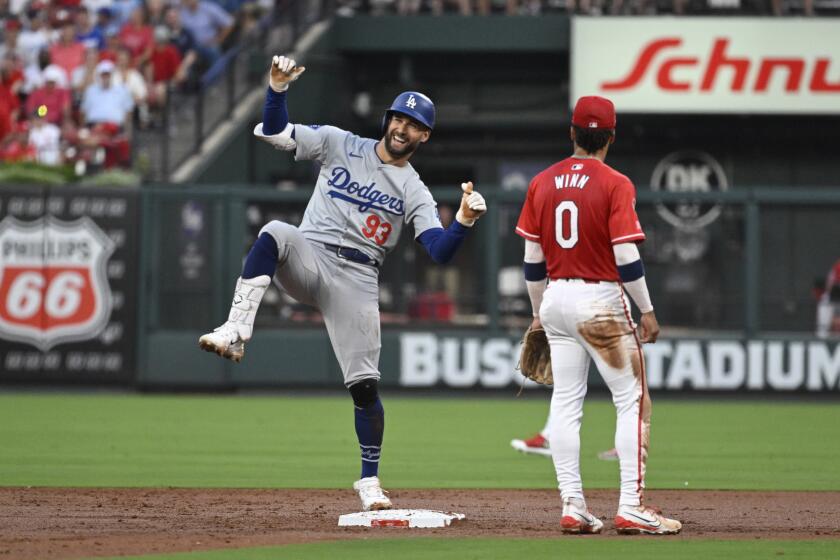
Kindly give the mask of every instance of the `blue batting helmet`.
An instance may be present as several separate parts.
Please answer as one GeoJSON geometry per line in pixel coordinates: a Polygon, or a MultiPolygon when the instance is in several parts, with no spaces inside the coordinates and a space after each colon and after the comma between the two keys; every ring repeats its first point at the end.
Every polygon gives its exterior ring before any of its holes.
{"type": "Polygon", "coordinates": [[[430,129],[434,129],[435,119],[435,107],[430,98],[423,94],[415,91],[408,91],[400,94],[395,98],[389,109],[384,114],[382,124],[382,132],[384,133],[391,116],[395,112],[403,114],[421,123],[430,129]]]}

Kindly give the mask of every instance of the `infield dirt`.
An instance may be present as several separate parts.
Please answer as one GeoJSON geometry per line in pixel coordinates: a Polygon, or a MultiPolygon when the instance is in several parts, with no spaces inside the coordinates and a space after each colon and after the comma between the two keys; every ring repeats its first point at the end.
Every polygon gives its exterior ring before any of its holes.
{"type": "MultiPolygon", "coordinates": [[[[515,537],[548,538],[561,536],[558,525],[561,510],[558,492],[551,490],[393,490],[390,495],[398,507],[448,510],[466,514],[466,520],[449,528],[430,530],[387,528],[338,528],[338,515],[358,510],[358,500],[352,490],[134,489],[57,488],[0,488],[0,558],[49,560],[278,545],[376,536],[393,537],[432,535],[439,537],[515,537]]],[[[840,539],[840,492],[668,491],[649,491],[647,502],[662,507],[665,513],[683,521],[684,529],[682,535],[659,538],[776,539],[840,539]]],[[[605,535],[567,538],[652,538],[648,537],[617,537],[611,528],[617,501],[617,491],[588,491],[587,498],[591,511],[605,520],[605,535]]]]}

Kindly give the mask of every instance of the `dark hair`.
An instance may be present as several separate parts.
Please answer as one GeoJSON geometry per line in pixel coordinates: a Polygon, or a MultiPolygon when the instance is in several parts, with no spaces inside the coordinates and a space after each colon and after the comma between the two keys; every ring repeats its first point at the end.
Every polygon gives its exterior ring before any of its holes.
{"type": "Polygon", "coordinates": [[[615,134],[614,129],[591,129],[574,126],[575,134],[575,144],[580,147],[588,153],[592,154],[597,152],[607,146],[610,140],[615,134]]]}

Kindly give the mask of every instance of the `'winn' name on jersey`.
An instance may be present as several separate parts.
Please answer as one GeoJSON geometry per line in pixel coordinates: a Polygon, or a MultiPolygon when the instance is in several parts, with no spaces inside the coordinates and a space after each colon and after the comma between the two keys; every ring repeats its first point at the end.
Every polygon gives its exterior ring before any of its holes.
{"type": "Polygon", "coordinates": [[[556,189],[567,188],[576,188],[583,189],[590,178],[588,175],[575,173],[571,174],[563,174],[555,176],[554,180],[556,189]]]}

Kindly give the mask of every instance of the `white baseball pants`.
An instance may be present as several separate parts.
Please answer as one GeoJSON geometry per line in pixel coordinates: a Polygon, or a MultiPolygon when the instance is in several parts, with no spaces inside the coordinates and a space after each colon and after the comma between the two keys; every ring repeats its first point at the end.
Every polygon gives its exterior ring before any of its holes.
{"type": "Polygon", "coordinates": [[[617,413],[615,444],[619,457],[621,477],[620,505],[641,505],[649,436],[651,409],[644,372],[644,362],[627,301],[620,286],[613,282],[590,282],[574,279],[551,281],[546,290],[540,310],[540,318],[549,340],[554,381],[550,418],[549,441],[562,498],[584,498],[580,470],[580,431],[590,360],[594,360],[598,370],[611,392],[617,413]]]}

